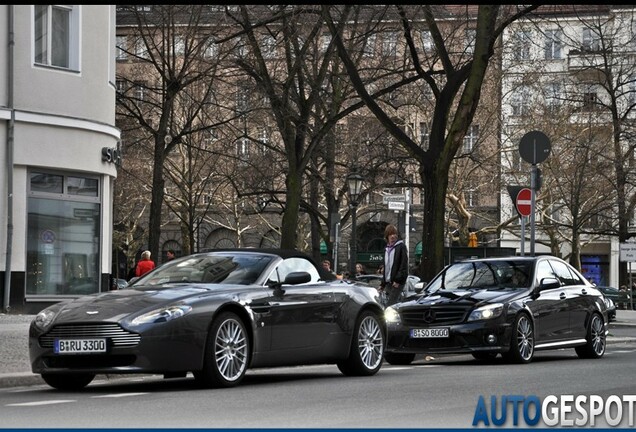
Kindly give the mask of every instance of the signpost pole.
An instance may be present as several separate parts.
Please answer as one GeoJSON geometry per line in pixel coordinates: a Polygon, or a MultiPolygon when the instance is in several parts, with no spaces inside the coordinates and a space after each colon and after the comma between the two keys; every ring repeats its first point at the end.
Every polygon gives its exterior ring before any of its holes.
{"type": "Polygon", "coordinates": [[[533,163],[531,171],[531,204],[530,223],[531,227],[530,238],[530,250],[531,256],[535,257],[535,207],[536,205],[535,201],[536,189],[536,172],[537,168],[535,163],[534,165],[533,163]]]}
{"type": "Polygon", "coordinates": [[[520,256],[525,256],[525,216],[520,216],[521,233],[520,252],[520,256]]]}

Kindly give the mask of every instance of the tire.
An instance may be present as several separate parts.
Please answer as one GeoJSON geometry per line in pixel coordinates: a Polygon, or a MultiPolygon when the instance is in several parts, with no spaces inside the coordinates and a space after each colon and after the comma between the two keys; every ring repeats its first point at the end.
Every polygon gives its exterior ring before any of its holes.
{"type": "Polygon", "coordinates": [[[510,344],[510,350],[503,356],[508,360],[517,363],[526,364],[531,362],[534,354],[534,345],[535,345],[533,324],[527,314],[521,313],[515,319],[510,344]]]}
{"type": "Polygon", "coordinates": [[[593,359],[600,358],[604,355],[606,347],[606,338],[603,319],[599,314],[595,313],[592,316],[588,325],[586,340],[586,344],[575,348],[576,353],[580,358],[593,359]]]}
{"type": "Polygon", "coordinates": [[[498,353],[488,352],[476,352],[471,355],[477,360],[485,361],[489,361],[493,360],[497,357],[498,353]]]}
{"type": "Polygon", "coordinates": [[[416,354],[412,353],[385,353],[384,360],[388,363],[392,365],[408,365],[412,363],[415,358],[416,354]]]}
{"type": "Polygon", "coordinates": [[[85,388],[89,383],[93,381],[95,374],[85,373],[63,374],[49,374],[43,373],[41,375],[44,381],[50,386],[58,390],[75,391],[85,388]]]}
{"type": "Polygon", "coordinates": [[[236,314],[229,312],[223,312],[215,319],[211,327],[207,339],[203,370],[194,373],[195,379],[202,385],[206,387],[232,387],[238,385],[243,379],[247,371],[250,355],[250,341],[245,326],[242,321],[236,314]]]}
{"type": "Polygon", "coordinates": [[[370,376],[376,374],[381,368],[384,351],[384,331],[383,326],[378,316],[374,313],[370,311],[364,311],[358,318],[355,327],[348,356],[346,360],[337,363],[338,368],[344,375],[351,376],[370,376]]]}

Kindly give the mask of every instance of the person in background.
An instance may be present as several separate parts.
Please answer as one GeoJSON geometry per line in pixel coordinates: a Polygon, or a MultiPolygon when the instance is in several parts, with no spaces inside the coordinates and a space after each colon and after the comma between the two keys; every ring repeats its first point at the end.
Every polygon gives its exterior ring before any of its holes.
{"type": "Polygon", "coordinates": [[[167,252],[167,257],[166,261],[170,261],[174,259],[175,257],[175,251],[171,249],[170,248],[167,252]]]}
{"type": "Polygon", "coordinates": [[[366,270],[363,264],[360,263],[356,263],[355,269],[356,273],[355,275],[356,277],[367,274],[366,273],[366,270]]]}
{"type": "Polygon", "coordinates": [[[376,272],[376,274],[381,275],[385,274],[384,273],[384,265],[380,265],[376,272]]]}
{"type": "Polygon", "coordinates": [[[155,263],[151,259],[151,252],[147,250],[142,253],[141,258],[136,267],[135,276],[139,277],[152,270],[155,268],[155,263]]]}
{"type": "Polygon", "coordinates": [[[335,274],[334,273],[331,268],[331,264],[329,260],[327,259],[326,259],[322,261],[322,266],[324,270],[331,274],[335,274]]]}
{"type": "Polygon", "coordinates": [[[383,280],[380,289],[385,291],[387,298],[387,307],[398,302],[400,298],[408,277],[408,251],[405,243],[399,237],[399,233],[397,229],[394,225],[390,224],[385,228],[384,236],[387,243],[385,251],[383,280]]]}

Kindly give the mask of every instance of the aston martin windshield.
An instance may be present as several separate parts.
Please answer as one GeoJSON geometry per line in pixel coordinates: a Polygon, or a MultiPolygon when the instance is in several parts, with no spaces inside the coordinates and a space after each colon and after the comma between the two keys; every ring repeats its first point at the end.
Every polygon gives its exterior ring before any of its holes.
{"type": "Polygon", "coordinates": [[[164,265],[135,282],[135,286],[152,286],[177,283],[234,284],[248,285],[254,283],[274,257],[260,255],[222,254],[206,255],[194,255],[183,259],[175,260],[164,265]]]}
{"type": "Polygon", "coordinates": [[[528,261],[511,261],[485,261],[456,263],[448,267],[441,273],[426,287],[426,292],[431,293],[439,290],[476,289],[522,289],[530,286],[533,272],[533,263],[528,261]]]}

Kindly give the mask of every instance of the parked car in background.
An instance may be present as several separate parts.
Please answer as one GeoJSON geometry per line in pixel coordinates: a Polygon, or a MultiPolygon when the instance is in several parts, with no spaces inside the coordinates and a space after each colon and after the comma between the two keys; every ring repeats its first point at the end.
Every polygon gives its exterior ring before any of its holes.
{"type": "Polygon", "coordinates": [[[510,361],[521,363],[529,363],[537,350],[573,347],[581,358],[598,358],[604,356],[608,326],[607,307],[602,293],[565,261],[551,256],[528,257],[487,258],[463,261],[448,266],[433,279],[416,298],[386,308],[387,340],[385,360],[391,364],[409,364],[417,354],[471,354],[477,359],[491,359],[500,354],[510,361]]]}
{"type": "Polygon", "coordinates": [[[32,372],[39,374],[52,387],[64,390],[78,390],[89,384],[97,374],[161,373],[168,377],[186,376],[189,371],[203,386],[230,387],[239,384],[249,368],[314,364],[335,364],[344,375],[367,376],[377,373],[381,367],[385,342],[383,313],[377,290],[365,284],[338,280],[325,281],[322,268],[301,252],[270,249],[236,249],[201,253],[174,259],[139,278],[126,289],[110,291],[58,303],[43,310],[32,321],[29,332],[29,350],[32,372]]]}

